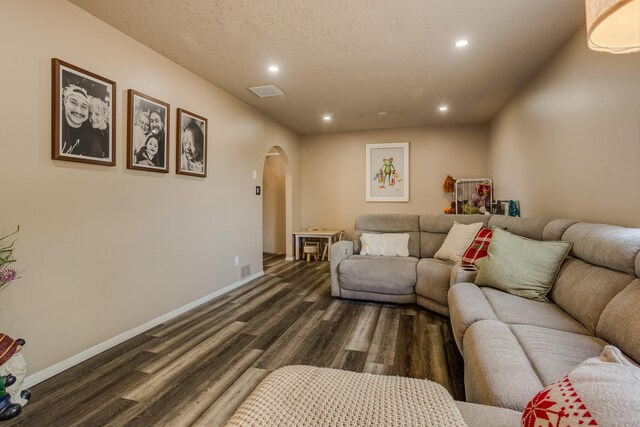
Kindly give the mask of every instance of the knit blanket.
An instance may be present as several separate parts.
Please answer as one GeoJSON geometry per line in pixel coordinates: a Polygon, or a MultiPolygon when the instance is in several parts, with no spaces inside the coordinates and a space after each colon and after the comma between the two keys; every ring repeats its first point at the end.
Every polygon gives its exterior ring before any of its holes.
{"type": "Polygon", "coordinates": [[[385,376],[306,366],[288,366],[276,370],[264,379],[240,406],[225,426],[232,427],[247,427],[252,426],[271,427],[340,426],[465,426],[463,419],[452,398],[444,387],[432,381],[392,376],[385,376]]]}

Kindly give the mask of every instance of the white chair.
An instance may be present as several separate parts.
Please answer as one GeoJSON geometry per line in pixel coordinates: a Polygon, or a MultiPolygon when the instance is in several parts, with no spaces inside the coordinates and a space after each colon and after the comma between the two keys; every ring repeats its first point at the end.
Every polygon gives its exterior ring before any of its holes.
{"type": "MultiPolygon", "coordinates": [[[[323,248],[322,261],[326,260],[325,259],[328,255],[329,244],[325,242],[324,244],[323,242],[323,248]]],[[[341,230],[337,241],[342,241],[344,234],[344,230],[341,230]]]]}

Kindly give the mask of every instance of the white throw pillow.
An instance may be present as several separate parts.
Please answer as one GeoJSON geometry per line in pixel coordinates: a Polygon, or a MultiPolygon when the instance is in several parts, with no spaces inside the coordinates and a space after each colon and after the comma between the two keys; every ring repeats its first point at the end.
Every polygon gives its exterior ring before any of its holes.
{"type": "Polygon", "coordinates": [[[436,259],[453,261],[454,263],[461,264],[462,258],[466,250],[473,241],[480,228],[482,228],[483,223],[475,223],[467,225],[454,222],[454,223],[441,247],[434,256],[436,259]]]}
{"type": "Polygon", "coordinates": [[[409,256],[408,244],[409,240],[409,234],[403,233],[363,233],[360,238],[362,246],[360,253],[360,255],[394,256],[398,256],[405,257],[409,256]]]}

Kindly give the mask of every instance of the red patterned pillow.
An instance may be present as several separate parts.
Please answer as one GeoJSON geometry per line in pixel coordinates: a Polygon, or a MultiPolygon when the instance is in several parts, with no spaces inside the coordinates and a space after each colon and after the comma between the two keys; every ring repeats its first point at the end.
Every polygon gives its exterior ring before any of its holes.
{"type": "Polygon", "coordinates": [[[550,426],[559,427],[588,426],[598,426],[598,424],[581,399],[566,375],[563,379],[549,386],[536,395],[528,404],[523,413],[522,424],[525,427],[546,427],[550,426]]]}
{"type": "Polygon", "coordinates": [[[616,347],[610,345],[605,347],[601,355],[584,361],[560,381],[550,385],[535,396],[528,404],[522,416],[522,427],[563,427],[586,426],[633,427],[640,425],[640,368],[628,360],[616,347]]]}
{"type": "Polygon", "coordinates": [[[488,228],[481,228],[476,235],[473,241],[464,254],[462,260],[462,266],[468,267],[474,265],[477,260],[487,256],[487,250],[491,240],[492,234],[492,230],[488,228]]]}

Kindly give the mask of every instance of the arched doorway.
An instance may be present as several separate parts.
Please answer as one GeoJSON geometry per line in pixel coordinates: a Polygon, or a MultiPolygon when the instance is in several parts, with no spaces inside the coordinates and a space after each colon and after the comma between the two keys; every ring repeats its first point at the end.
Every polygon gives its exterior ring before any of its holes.
{"type": "Polygon", "coordinates": [[[287,229],[287,172],[288,166],[286,157],[283,150],[280,147],[274,146],[267,153],[265,159],[263,173],[263,253],[286,254],[287,248],[287,236],[289,235],[287,229]]]}

